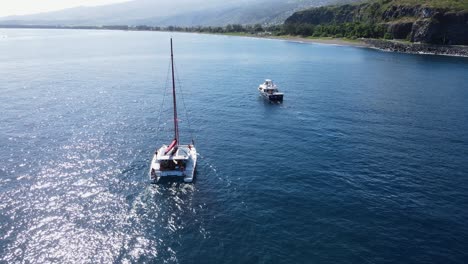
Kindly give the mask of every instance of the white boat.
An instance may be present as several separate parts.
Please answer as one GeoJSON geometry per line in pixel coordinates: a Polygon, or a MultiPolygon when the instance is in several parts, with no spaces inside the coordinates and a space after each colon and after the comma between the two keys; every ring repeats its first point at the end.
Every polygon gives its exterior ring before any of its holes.
{"type": "Polygon", "coordinates": [[[150,178],[152,181],[157,183],[161,177],[182,177],[185,182],[193,182],[197,161],[197,152],[192,139],[192,144],[180,144],[179,137],[179,130],[177,114],[177,105],[174,72],[174,66],[172,38],[171,39],[171,56],[172,78],[173,111],[174,129],[174,138],[171,144],[167,145],[162,145],[154,154],[150,168],[150,178]]]}
{"type": "Polygon", "coordinates": [[[261,96],[271,102],[282,102],[284,94],[279,92],[276,85],[274,84],[272,80],[268,79],[266,79],[264,83],[259,85],[258,89],[261,96]]]}

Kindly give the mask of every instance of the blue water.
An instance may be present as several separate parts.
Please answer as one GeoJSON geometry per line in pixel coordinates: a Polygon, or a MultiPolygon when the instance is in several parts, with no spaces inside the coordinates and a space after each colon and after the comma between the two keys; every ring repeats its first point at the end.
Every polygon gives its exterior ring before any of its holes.
{"type": "MultiPolygon", "coordinates": [[[[388,53],[367,49],[260,39],[207,35],[145,32],[60,30],[0,30],[0,262],[39,263],[144,262],[167,263],[467,263],[468,257],[468,58],[388,53]],[[158,117],[167,81],[170,36],[174,37],[176,65],[192,127],[184,130],[193,132],[200,155],[196,182],[192,185],[174,181],[152,186],[148,181],[149,164],[153,151],[167,138],[161,137],[170,127],[170,119],[162,119],[163,126],[158,129],[158,117]],[[264,103],[255,89],[266,78],[272,78],[286,94],[282,105],[264,103]]],[[[181,126],[189,124],[181,117],[181,126]]]]}

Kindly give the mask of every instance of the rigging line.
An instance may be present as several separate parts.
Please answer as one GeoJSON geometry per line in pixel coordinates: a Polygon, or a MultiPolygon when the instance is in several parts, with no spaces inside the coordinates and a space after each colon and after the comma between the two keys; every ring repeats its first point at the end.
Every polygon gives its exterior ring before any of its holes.
{"type": "Polygon", "coordinates": [[[161,118],[164,106],[166,96],[167,92],[167,90],[169,79],[169,73],[171,64],[169,63],[167,72],[165,86],[164,90],[162,103],[160,109],[158,117],[158,123],[156,139],[156,143],[159,143],[160,129],[161,118]]]}
{"type": "Polygon", "coordinates": [[[176,65],[174,62],[174,66],[176,74],[177,81],[179,85],[179,88],[183,104],[185,112],[185,117],[187,120],[188,125],[192,141],[192,143],[194,142],[194,138],[192,129],[190,120],[188,116],[188,112],[185,101],[184,94],[182,90],[182,86],[180,81],[179,76],[176,65]]]}

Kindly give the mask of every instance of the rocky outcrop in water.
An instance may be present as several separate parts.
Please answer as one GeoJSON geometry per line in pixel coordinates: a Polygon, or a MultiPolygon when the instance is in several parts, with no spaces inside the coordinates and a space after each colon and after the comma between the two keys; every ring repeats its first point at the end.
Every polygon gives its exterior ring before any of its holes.
{"type": "Polygon", "coordinates": [[[427,54],[442,55],[459,56],[468,57],[468,47],[464,46],[444,45],[436,45],[416,43],[405,43],[394,41],[382,40],[370,39],[366,39],[363,41],[371,46],[371,47],[386,51],[387,51],[416,54],[427,54]]]}

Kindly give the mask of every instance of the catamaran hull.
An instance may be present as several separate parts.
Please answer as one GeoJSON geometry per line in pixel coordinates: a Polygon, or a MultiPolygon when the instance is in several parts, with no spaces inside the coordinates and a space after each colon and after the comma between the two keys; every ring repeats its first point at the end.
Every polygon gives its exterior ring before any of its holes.
{"type": "Polygon", "coordinates": [[[183,177],[184,182],[190,183],[194,181],[193,180],[195,175],[197,160],[196,149],[193,147],[191,147],[188,157],[186,161],[186,167],[182,170],[161,170],[161,166],[160,161],[157,153],[160,153],[165,150],[165,147],[161,147],[154,155],[152,159],[149,175],[151,181],[156,183],[162,178],[179,177],[183,177]]]}

